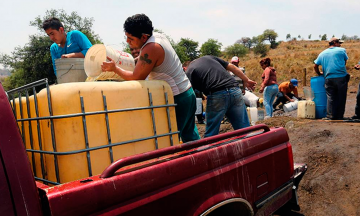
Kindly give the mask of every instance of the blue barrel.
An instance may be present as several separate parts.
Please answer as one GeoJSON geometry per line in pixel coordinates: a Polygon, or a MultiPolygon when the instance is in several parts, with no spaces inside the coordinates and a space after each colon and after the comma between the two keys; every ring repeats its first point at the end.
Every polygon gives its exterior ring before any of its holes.
{"type": "Polygon", "coordinates": [[[327,99],[325,87],[325,80],[324,76],[318,76],[316,77],[311,77],[311,81],[310,82],[312,91],[314,92],[314,98],[313,100],[315,104],[315,117],[318,119],[326,117],[327,111],[327,99]]]}

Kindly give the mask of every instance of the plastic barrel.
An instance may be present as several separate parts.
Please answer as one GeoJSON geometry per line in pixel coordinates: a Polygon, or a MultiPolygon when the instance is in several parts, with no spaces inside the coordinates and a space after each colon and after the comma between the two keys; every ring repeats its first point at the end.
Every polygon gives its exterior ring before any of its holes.
{"type": "Polygon", "coordinates": [[[84,67],[86,75],[96,80],[122,80],[124,79],[114,72],[101,72],[101,64],[105,61],[107,61],[107,57],[113,59],[117,66],[125,70],[133,71],[135,67],[134,59],[130,54],[115,49],[109,46],[106,46],[102,44],[96,44],[91,47],[88,51],[85,57],[84,63],[84,67]]]}
{"type": "Polygon", "coordinates": [[[314,97],[313,101],[315,102],[315,116],[317,119],[326,117],[327,111],[327,99],[325,87],[325,78],[322,76],[318,76],[316,77],[311,77],[311,83],[310,81],[312,91],[314,92],[314,97]]]}

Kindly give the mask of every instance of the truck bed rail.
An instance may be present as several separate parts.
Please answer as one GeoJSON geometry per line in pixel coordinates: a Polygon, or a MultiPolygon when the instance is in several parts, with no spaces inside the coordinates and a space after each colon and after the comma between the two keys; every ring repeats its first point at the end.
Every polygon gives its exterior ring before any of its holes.
{"type": "Polygon", "coordinates": [[[265,132],[270,131],[269,127],[264,124],[260,124],[255,126],[242,129],[219,135],[206,138],[196,141],[189,142],[178,146],[174,146],[166,148],[137,155],[117,160],[104,170],[100,177],[103,178],[108,178],[113,176],[117,170],[125,166],[141,162],[171,154],[199,147],[205,145],[236,136],[243,135],[260,130],[262,130],[265,132]]]}

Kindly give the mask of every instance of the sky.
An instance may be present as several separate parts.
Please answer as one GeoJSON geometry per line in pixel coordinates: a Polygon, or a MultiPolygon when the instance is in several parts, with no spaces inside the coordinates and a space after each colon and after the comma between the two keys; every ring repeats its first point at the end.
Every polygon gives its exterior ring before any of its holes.
{"type": "Polygon", "coordinates": [[[123,24],[127,17],[140,13],[146,14],[152,21],[154,28],[161,30],[177,42],[182,38],[189,38],[200,43],[199,47],[209,39],[215,39],[222,43],[222,49],[233,44],[242,37],[251,37],[260,35],[267,29],[273,29],[278,35],[277,40],[286,40],[287,33],[296,39],[299,35],[306,40],[311,33],[311,40],[319,39],[319,35],[327,34],[328,38],[334,35],[339,38],[344,34],[348,36],[360,35],[359,24],[359,16],[360,0],[354,0],[237,0],[137,0],[133,1],[115,0],[63,0],[59,1],[25,0],[0,0],[0,54],[10,54],[17,46],[24,47],[29,41],[29,36],[40,32],[29,24],[38,16],[43,17],[48,9],[63,9],[69,14],[74,11],[83,18],[94,18],[93,31],[98,34],[105,45],[112,45],[120,48],[124,38],[123,24]]]}

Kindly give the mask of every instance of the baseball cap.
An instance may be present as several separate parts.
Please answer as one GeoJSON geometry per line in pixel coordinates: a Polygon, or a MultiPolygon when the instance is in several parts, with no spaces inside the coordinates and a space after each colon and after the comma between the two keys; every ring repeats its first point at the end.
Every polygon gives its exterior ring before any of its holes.
{"type": "Polygon", "coordinates": [[[339,39],[335,37],[332,37],[329,41],[329,43],[339,41],[339,43],[343,43],[344,41],[339,39]]]}
{"type": "Polygon", "coordinates": [[[291,79],[290,81],[294,86],[298,86],[298,80],[296,79],[291,79]]]}
{"type": "Polygon", "coordinates": [[[237,56],[233,56],[235,57],[232,57],[231,62],[239,62],[239,58],[237,56]]]}

